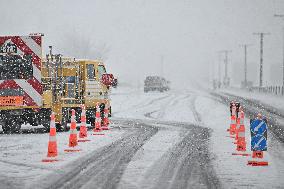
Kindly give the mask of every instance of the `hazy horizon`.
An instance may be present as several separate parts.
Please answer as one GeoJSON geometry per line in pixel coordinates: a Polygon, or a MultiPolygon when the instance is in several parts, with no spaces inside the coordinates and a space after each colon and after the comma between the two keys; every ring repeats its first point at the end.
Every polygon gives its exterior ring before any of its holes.
{"type": "MultiPolygon", "coordinates": [[[[113,0],[75,1],[60,0],[56,1],[49,0],[45,1],[32,0],[22,1],[13,0],[9,1],[0,0],[0,6],[4,7],[0,13],[1,21],[0,35],[25,35],[40,32],[45,34],[44,41],[44,50],[46,54],[48,45],[53,45],[55,52],[68,56],[74,56],[78,58],[92,58],[103,57],[107,65],[107,69],[123,81],[130,81],[135,84],[142,81],[146,75],[160,75],[162,71],[164,76],[172,81],[173,85],[181,87],[193,82],[203,80],[211,80],[214,75],[217,79],[218,51],[227,49],[231,50],[229,66],[229,74],[235,73],[232,79],[232,84],[238,84],[243,78],[243,50],[239,45],[245,43],[252,44],[248,51],[249,74],[248,79],[258,85],[259,57],[259,37],[251,34],[255,32],[267,32],[271,33],[264,40],[264,84],[282,84],[282,28],[284,21],[278,18],[274,18],[273,14],[284,14],[284,1],[278,0],[235,0],[156,0],[152,1],[142,0],[125,0],[117,1],[113,0]],[[161,66],[161,57],[163,57],[163,70],[161,66]],[[270,69],[273,64],[276,72],[270,69]]],[[[222,75],[224,69],[222,64],[222,75]]]]}

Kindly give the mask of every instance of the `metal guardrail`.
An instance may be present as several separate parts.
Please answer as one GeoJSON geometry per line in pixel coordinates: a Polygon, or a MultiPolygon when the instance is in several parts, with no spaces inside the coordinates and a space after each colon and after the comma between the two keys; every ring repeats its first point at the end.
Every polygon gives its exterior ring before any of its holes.
{"type": "Polygon", "coordinates": [[[250,86],[249,91],[258,92],[264,93],[277,95],[284,96],[284,87],[282,86],[268,86],[264,87],[251,87],[250,86]]]}

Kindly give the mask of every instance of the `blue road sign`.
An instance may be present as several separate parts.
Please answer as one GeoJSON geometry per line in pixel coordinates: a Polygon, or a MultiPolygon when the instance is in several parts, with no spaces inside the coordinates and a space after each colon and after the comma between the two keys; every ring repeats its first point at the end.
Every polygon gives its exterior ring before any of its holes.
{"type": "Polygon", "coordinates": [[[251,150],[254,151],[267,151],[267,125],[265,121],[261,119],[254,119],[256,120],[252,120],[250,125],[251,139],[251,150]]]}
{"type": "Polygon", "coordinates": [[[252,136],[251,143],[251,147],[252,151],[267,151],[267,139],[262,135],[259,134],[255,135],[253,138],[252,136]]]}

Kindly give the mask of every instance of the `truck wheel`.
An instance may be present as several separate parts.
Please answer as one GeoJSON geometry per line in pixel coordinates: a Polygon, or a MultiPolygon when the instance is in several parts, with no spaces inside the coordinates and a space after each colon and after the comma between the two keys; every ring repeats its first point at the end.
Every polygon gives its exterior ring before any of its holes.
{"type": "Polygon", "coordinates": [[[13,134],[14,133],[18,133],[20,131],[21,127],[21,125],[22,123],[17,121],[17,123],[15,123],[13,128],[12,129],[13,134]]]}
{"type": "Polygon", "coordinates": [[[4,133],[17,133],[19,132],[21,128],[21,124],[23,124],[17,119],[7,119],[9,120],[5,120],[2,124],[3,124],[2,127],[4,133]]]}
{"type": "Polygon", "coordinates": [[[49,116],[45,116],[43,119],[42,124],[47,131],[50,129],[50,118],[47,117],[49,116]]]}
{"type": "Polygon", "coordinates": [[[65,132],[63,131],[68,131],[67,123],[68,121],[68,113],[66,112],[62,115],[62,119],[60,127],[60,131],[65,132]]]}
{"type": "Polygon", "coordinates": [[[108,118],[109,117],[113,116],[112,115],[112,109],[110,105],[109,110],[108,118]]]}
{"type": "Polygon", "coordinates": [[[6,122],[5,121],[1,123],[2,125],[2,129],[4,133],[9,133],[10,132],[10,128],[7,124],[6,126],[6,122]]]}

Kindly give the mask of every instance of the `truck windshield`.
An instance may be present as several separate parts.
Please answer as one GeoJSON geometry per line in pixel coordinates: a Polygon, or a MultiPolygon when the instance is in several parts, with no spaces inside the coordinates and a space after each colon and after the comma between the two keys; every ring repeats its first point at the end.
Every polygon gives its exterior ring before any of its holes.
{"type": "Polygon", "coordinates": [[[0,55],[0,80],[20,79],[27,79],[32,78],[33,74],[32,57],[31,55],[26,55],[22,56],[18,55],[0,55]]]}
{"type": "Polygon", "coordinates": [[[99,65],[98,67],[98,71],[99,79],[101,79],[103,74],[107,73],[106,72],[105,67],[103,65],[99,65]]]}

